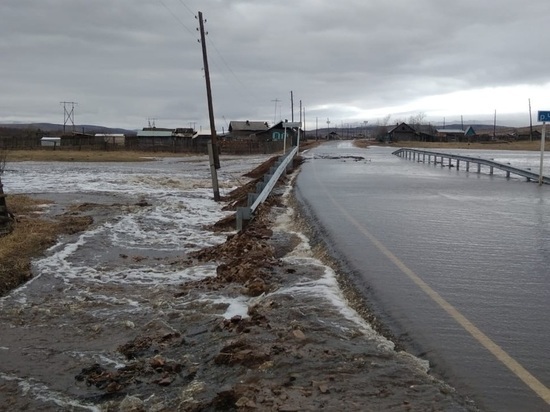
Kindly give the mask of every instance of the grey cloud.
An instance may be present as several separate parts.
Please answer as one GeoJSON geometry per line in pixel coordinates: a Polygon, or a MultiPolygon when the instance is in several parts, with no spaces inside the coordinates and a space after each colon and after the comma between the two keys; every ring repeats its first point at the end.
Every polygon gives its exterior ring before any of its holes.
{"type": "Polygon", "coordinates": [[[531,84],[548,87],[547,64],[540,42],[548,37],[546,19],[550,12],[548,0],[481,2],[477,1],[423,0],[416,1],[344,0],[339,2],[320,0],[245,0],[47,0],[3,0],[0,6],[0,78],[3,84],[0,99],[0,120],[60,121],[59,101],[69,99],[79,102],[77,116],[84,122],[138,128],[151,116],[185,124],[191,121],[207,125],[206,100],[197,22],[193,15],[200,9],[207,19],[208,47],[217,122],[223,127],[225,119],[273,120],[274,99],[281,99],[281,113],[289,113],[289,90],[309,108],[312,116],[349,118],[370,110],[407,104],[422,97],[480,88],[531,84]]]}

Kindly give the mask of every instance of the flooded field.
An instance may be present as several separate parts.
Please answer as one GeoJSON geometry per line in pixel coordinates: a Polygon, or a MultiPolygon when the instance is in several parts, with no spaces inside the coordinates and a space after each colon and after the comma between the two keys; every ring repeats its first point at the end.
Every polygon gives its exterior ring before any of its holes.
{"type": "MultiPolygon", "coordinates": [[[[79,385],[71,371],[78,371],[85,365],[96,363],[120,367],[124,359],[112,355],[119,344],[134,337],[134,327],[153,321],[166,311],[185,310],[189,302],[173,302],[174,285],[215,275],[215,264],[185,266],[185,257],[190,252],[225,241],[226,233],[214,233],[203,228],[227,215],[213,199],[207,160],[167,159],[135,164],[107,163],[41,163],[29,162],[8,164],[4,180],[6,193],[27,193],[56,203],[44,206],[44,214],[56,213],[73,205],[81,205],[80,210],[93,216],[96,222],[92,230],[64,239],[48,251],[47,256],[34,262],[34,279],[0,300],[0,399],[6,399],[8,393],[19,400],[15,404],[22,408],[20,394],[24,393],[29,408],[34,409],[38,405],[56,404],[60,408],[96,409],[86,405],[89,393],[85,385],[79,385]]],[[[266,160],[266,156],[227,159],[218,175],[222,194],[246,181],[241,175],[266,160]]],[[[219,315],[247,312],[239,300],[221,296],[204,297],[214,307],[227,307],[219,315]]]]}

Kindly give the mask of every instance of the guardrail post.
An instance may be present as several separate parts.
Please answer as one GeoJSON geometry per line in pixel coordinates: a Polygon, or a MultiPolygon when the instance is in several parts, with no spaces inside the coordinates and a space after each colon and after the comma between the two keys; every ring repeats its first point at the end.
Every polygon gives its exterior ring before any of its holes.
{"type": "Polygon", "coordinates": [[[258,197],[258,194],[256,193],[248,193],[247,204],[248,208],[249,207],[255,202],[258,197]]]}
{"type": "Polygon", "coordinates": [[[236,217],[237,223],[236,227],[237,231],[242,231],[249,221],[250,221],[251,217],[251,212],[250,207],[239,207],[237,208],[236,217]]]}

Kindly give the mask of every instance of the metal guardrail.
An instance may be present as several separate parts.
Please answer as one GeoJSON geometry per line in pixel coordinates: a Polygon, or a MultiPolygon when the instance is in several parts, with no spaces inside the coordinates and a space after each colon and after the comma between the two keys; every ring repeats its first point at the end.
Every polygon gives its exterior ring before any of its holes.
{"type": "Polygon", "coordinates": [[[283,173],[284,173],[298,152],[298,147],[296,146],[283,157],[281,157],[264,177],[262,182],[258,182],[256,186],[256,193],[248,193],[248,207],[238,207],[236,215],[237,219],[237,231],[241,231],[245,226],[247,221],[251,220],[258,206],[265,201],[273,189],[283,173]]]}
{"type": "MultiPolygon", "coordinates": [[[[445,153],[414,149],[401,148],[393,152],[392,154],[400,157],[412,156],[414,161],[417,154],[419,159],[422,154],[424,160],[427,155],[429,164],[432,156],[434,157],[434,163],[436,163],[439,156],[441,158],[441,162],[443,165],[443,159],[449,159],[449,165],[452,159],[455,160],[457,169],[460,169],[460,161],[466,162],[466,170],[469,171],[469,163],[473,163],[478,165],[478,173],[480,173],[480,166],[483,165],[490,168],[490,174],[492,174],[493,168],[505,171],[508,178],[512,174],[524,177],[529,181],[539,181],[539,175],[535,173],[522,169],[517,168],[489,160],[445,153]]],[[[550,177],[544,176],[542,178],[542,182],[546,184],[550,184],[550,177]]]]}

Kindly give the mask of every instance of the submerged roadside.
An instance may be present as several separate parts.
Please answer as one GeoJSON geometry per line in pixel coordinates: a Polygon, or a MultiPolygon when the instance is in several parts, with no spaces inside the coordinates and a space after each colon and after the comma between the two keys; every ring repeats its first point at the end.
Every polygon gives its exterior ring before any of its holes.
{"type": "MultiPolygon", "coordinates": [[[[140,245],[124,240],[131,253],[104,250],[108,237],[113,233],[119,236],[132,228],[126,216],[137,213],[136,222],[145,218],[139,211],[151,212],[157,202],[167,202],[167,197],[152,198],[136,207],[133,202],[115,208],[114,203],[88,205],[79,207],[108,225],[92,229],[53,250],[53,256],[40,264],[44,273],[28,287],[1,300],[0,333],[0,410],[45,410],[140,411],[267,410],[279,411],[316,410],[477,410],[450,387],[428,375],[426,364],[395,348],[392,342],[378,334],[352,306],[338,282],[339,275],[327,265],[323,250],[313,249],[305,233],[308,225],[294,208],[291,180],[280,186],[244,232],[221,231],[222,240],[177,255],[165,250],[163,255],[144,237],[140,245]],[[93,240],[95,253],[112,256],[108,262],[80,251],[93,240]]],[[[169,229],[172,207],[162,216],[155,215],[155,224],[169,229]]],[[[195,243],[192,232],[173,232],[195,243]]],[[[227,204],[238,204],[238,195],[227,204]]],[[[198,213],[198,209],[188,209],[188,213],[198,213]]]]}

